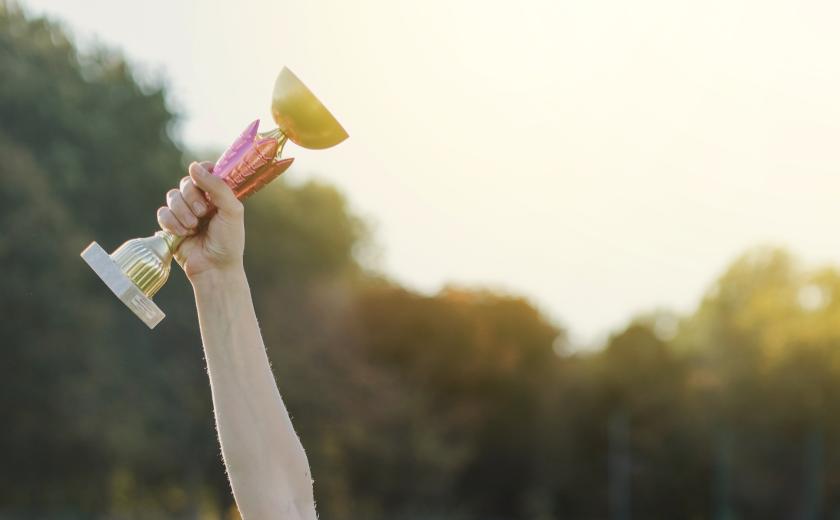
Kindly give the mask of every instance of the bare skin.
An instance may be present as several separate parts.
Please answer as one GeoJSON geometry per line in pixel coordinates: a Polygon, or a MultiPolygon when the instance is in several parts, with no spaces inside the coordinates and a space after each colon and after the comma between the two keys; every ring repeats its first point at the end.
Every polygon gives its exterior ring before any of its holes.
{"type": "Polygon", "coordinates": [[[275,383],[259,328],[243,266],[244,234],[243,206],[224,182],[208,173],[213,163],[192,163],[189,168],[189,176],[182,179],[178,188],[167,192],[166,205],[158,210],[158,222],[163,229],[187,237],[181,245],[176,258],[193,286],[212,393],[215,417],[224,460],[235,499],[244,520],[282,519],[316,520],[311,474],[307,458],[275,383]],[[199,219],[215,210],[208,225],[199,230],[199,219]]]}

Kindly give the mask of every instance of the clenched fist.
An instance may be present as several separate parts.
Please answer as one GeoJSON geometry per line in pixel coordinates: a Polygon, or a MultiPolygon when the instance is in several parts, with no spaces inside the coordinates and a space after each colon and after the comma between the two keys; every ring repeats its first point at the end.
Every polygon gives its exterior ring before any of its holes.
{"type": "Polygon", "coordinates": [[[180,181],[179,188],[170,190],[166,196],[166,206],[159,208],[157,216],[161,228],[180,237],[185,237],[174,256],[193,284],[200,277],[210,274],[232,271],[241,271],[244,248],[244,207],[225,182],[211,174],[213,162],[193,163],[189,166],[189,175],[180,181]]]}

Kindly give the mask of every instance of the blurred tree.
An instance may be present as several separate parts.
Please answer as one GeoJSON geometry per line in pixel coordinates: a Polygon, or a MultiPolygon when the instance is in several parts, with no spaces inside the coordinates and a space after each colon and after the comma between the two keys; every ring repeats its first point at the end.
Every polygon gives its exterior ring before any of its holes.
{"type": "Polygon", "coordinates": [[[0,218],[4,231],[0,256],[4,277],[0,300],[5,315],[0,333],[6,347],[0,377],[5,385],[0,411],[9,421],[7,434],[12,455],[8,471],[2,472],[1,502],[9,507],[74,510],[80,513],[107,509],[112,478],[126,466],[145,467],[143,426],[148,427],[155,417],[124,413],[122,381],[131,381],[131,364],[119,354],[137,352],[143,344],[117,324],[123,319],[100,297],[102,289],[79,268],[78,254],[88,236],[112,239],[137,226],[135,211],[154,209],[165,171],[180,167],[180,153],[162,131],[170,117],[163,104],[161,91],[142,94],[120,58],[103,52],[84,65],[61,31],[45,20],[27,20],[17,7],[4,3],[0,5],[0,68],[5,74],[0,86],[0,149],[3,155],[0,218]],[[116,196],[114,186],[125,187],[132,196],[116,196]],[[137,151],[147,146],[146,155],[137,151]]]}
{"type": "Polygon", "coordinates": [[[822,450],[820,446],[840,442],[838,424],[830,402],[840,389],[840,324],[837,299],[840,277],[835,269],[804,270],[785,250],[758,247],[735,261],[711,288],[695,314],[685,321],[675,341],[681,351],[690,352],[693,368],[689,376],[698,392],[706,394],[709,399],[706,409],[715,425],[717,444],[724,438],[726,443],[715,450],[725,456],[725,474],[718,472],[717,478],[725,480],[731,488],[722,493],[731,504],[718,504],[716,509],[734,511],[751,516],[802,516],[803,512],[819,510],[826,499],[823,488],[836,499],[838,489],[824,485],[834,475],[826,474],[826,465],[813,462],[814,454],[822,450]]]}
{"type": "Polygon", "coordinates": [[[420,296],[395,287],[377,287],[363,294],[356,310],[356,323],[360,330],[360,341],[373,362],[399,375],[405,395],[389,416],[409,415],[411,430],[383,441],[382,451],[392,454],[353,480],[358,494],[378,496],[386,509],[428,512],[429,504],[452,504],[483,518],[518,518],[528,515],[529,498],[538,486],[541,441],[539,427],[546,411],[541,397],[553,375],[558,360],[551,346],[560,331],[545,321],[534,308],[521,299],[499,296],[488,292],[448,289],[433,297],[420,296]],[[410,482],[394,479],[396,475],[411,475],[410,482]]]}

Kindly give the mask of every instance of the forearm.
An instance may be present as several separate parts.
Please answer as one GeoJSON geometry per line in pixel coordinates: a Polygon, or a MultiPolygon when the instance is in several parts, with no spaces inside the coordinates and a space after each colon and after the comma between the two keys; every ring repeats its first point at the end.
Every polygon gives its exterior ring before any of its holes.
{"type": "Polygon", "coordinates": [[[211,272],[193,281],[199,320],[210,380],[217,426],[224,459],[240,513],[247,520],[287,518],[315,519],[312,483],[307,459],[276,386],[258,326],[246,277],[243,270],[236,269],[223,273],[211,272]]]}

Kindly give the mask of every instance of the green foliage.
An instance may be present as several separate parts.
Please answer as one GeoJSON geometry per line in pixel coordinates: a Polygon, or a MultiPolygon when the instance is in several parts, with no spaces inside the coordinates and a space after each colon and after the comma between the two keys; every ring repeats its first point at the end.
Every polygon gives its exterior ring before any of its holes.
{"type": "MultiPolygon", "coordinates": [[[[813,518],[836,515],[840,424],[832,407],[840,390],[840,275],[836,268],[805,270],[783,250],[757,249],[736,260],[710,289],[695,312],[678,322],[672,314],[658,313],[639,318],[595,353],[559,356],[552,347],[564,334],[525,300],[483,291],[449,288],[435,295],[419,295],[365,272],[355,258],[367,241],[365,228],[336,189],[317,183],[294,185],[278,181],[248,202],[246,263],[274,372],[312,465],[319,512],[329,519],[696,518],[813,518]]],[[[174,120],[160,85],[138,85],[124,59],[108,51],[81,56],[55,24],[27,17],[0,1],[0,261],[1,415],[0,518],[221,518],[232,505],[213,428],[210,398],[189,286],[177,271],[157,299],[170,316],[152,334],[115,300],[77,256],[93,238],[109,248],[154,230],[154,211],[183,173],[184,155],[168,135],[174,120]]]]}

